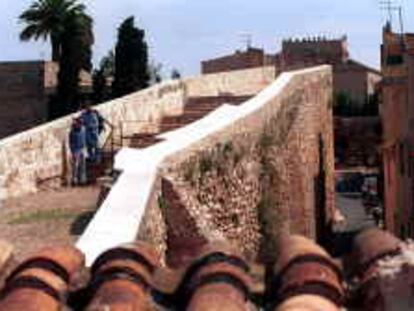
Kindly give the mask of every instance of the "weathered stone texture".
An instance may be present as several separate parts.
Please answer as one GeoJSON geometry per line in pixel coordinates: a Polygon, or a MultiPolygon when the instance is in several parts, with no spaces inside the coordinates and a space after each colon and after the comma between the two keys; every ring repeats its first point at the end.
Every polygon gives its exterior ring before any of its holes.
{"type": "MultiPolygon", "coordinates": [[[[13,197],[36,191],[46,182],[55,180],[57,186],[65,182],[69,165],[67,138],[71,121],[75,114],[2,140],[0,144],[0,174],[3,178],[4,197],[13,197]]],[[[137,132],[143,130],[149,121],[156,123],[165,114],[177,114],[181,111],[184,101],[184,85],[180,82],[175,82],[162,85],[103,104],[97,107],[104,117],[117,128],[122,121],[133,120],[141,120],[146,122],[136,122],[133,130],[137,132]]],[[[109,128],[106,134],[110,134],[109,128]]]]}
{"type": "Polygon", "coordinates": [[[276,72],[274,66],[269,66],[267,67],[262,67],[251,69],[203,75],[203,76],[186,79],[185,82],[187,89],[186,96],[191,97],[215,96],[228,95],[240,96],[247,95],[254,95],[267,86],[276,78],[276,72]]]}
{"type": "Polygon", "coordinates": [[[0,63],[0,100],[1,104],[0,115],[0,138],[22,131],[40,124],[46,121],[47,115],[47,96],[44,90],[44,81],[46,74],[45,68],[47,63],[41,61],[35,61],[31,62],[14,62],[0,63]]]}
{"type": "Polygon", "coordinates": [[[164,172],[175,185],[178,193],[201,232],[209,239],[225,238],[244,251],[245,255],[250,258],[260,255],[265,256],[272,250],[261,249],[263,238],[267,241],[266,246],[275,245],[278,234],[282,231],[287,231],[321,239],[334,209],[334,191],[333,174],[334,170],[332,116],[332,86],[331,73],[327,68],[311,73],[305,73],[295,76],[277,97],[273,98],[262,108],[255,111],[218,133],[211,135],[199,143],[173,156],[165,162],[164,172]]]}
{"type": "Polygon", "coordinates": [[[380,117],[353,117],[347,118],[339,117],[335,117],[334,123],[335,141],[335,149],[336,167],[339,168],[360,167],[364,166],[371,167],[380,167],[380,151],[382,128],[380,117]]]}
{"type": "Polygon", "coordinates": [[[155,184],[153,185],[151,197],[150,201],[146,209],[143,217],[146,221],[142,221],[138,231],[137,240],[145,241],[153,246],[156,251],[159,255],[161,262],[165,263],[165,255],[167,252],[167,246],[166,242],[167,238],[167,227],[165,221],[164,211],[163,209],[162,202],[160,202],[159,190],[161,187],[161,178],[157,178],[155,184]]]}
{"type": "MultiPolygon", "coordinates": [[[[167,82],[133,94],[96,106],[104,117],[112,123],[115,128],[115,136],[119,138],[121,123],[124,135],[157,130],[162,117],[181,114],[187,97],[198,96],[216,96],[217,94],[254,95],[268,85],[274,78],[272,68],[263,68],[219,74],[209,75],[183,80],[167,82]]],[[[14,197],[39,190],[43,186],[60,185],[65,183],[68,175],[69,165],[67,141],[70,123],[75,114],[4,139],[0,141],[0,186],[2,198],[14,197]]],[[[46,66],[46,73],[42,71],[42,75],[50,76],[56,69],[51,66],[46,66]]],[[[50,77],[45,79],[46,87],[53,86],[54,82],[50,77]]],[[[109,128],[105,135],[111,134],[109,128]]]]}
{"type": "Polygon", "coordinates": [[[229,71],[268,66],[274,66],[276,61],[276,55],[271,55],[265,54],[264,50],[256,48],[249,47],[244,51],[236,51],[234,54],[213,59],[201,62],[201,72],[204,74],[208,74],[229,71]]]}

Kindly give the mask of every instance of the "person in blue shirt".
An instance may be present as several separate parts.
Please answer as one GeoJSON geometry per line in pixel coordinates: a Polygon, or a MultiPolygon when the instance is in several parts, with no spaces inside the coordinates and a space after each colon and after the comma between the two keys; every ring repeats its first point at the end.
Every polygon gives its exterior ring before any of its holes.
{"type": "Polygon", "coordinates": [[[87,183],[86,160],[85,154],[86,142],[86,135],[84,127],[80,118],[77,118],[73,120],[71,128],[69,135],[69,145],[72,157],[72,185],[83,185],[87,183]]]}
{"type": "Polygon", "coordinates": [[[88,156],[88,160],[91,162],[100,162],[99,136],[103,129],[103,119],[97,110],[93,109],[89,104],[85,105],[80,117],[82,120],[86,133],[86,144],[88,156]]]}

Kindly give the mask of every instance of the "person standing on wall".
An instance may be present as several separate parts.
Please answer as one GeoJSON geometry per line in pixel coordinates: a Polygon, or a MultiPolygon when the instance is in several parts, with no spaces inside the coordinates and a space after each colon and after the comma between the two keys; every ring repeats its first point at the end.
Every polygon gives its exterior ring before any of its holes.
{"type": "Polygon", "coordinates": [[[95,163],[100,162],[100,156],[101,158],[99,143],[99,138],[100,134],[104,129],[104,120],[98,111],[92,108],[89,104],[85,104],[84,109],[83,109],[80,117],[82,120],[85,127],[86,133],[86,143],[88,155],[88,159],[91,163],[95,163]]]}
{"type": "Polygon", "coordinates": [[[86,164],[86,134],[85,129],[80,118],[75,118],[72,123],[71,128],[69,135],[69,145],[72,157],[72,185],[84,185],[87,183],[86,164]]]}

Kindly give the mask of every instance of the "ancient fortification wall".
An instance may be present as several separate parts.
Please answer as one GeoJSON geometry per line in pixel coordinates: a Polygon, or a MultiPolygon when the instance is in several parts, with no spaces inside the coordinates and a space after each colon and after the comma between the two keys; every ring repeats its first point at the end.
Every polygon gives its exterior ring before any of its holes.
{"type": "Polygon", "coordinates": [[[262,247],[262,241],[267,240],[266,248],[275,246],[278,234],[285,231],[300,233],[316,238],[321,238],[334,210],[332,115],[332,75],[330,66],[323,66],[311,69],[282,74],[278,79],[255,97],[239,106],[223,105],[202,119],[180,129],[159,135],[164,141],[144,149],[138,150],[125,148],[116,156],[115,167],[123,172],[77,245],[86,255],[89,264],[105,249],[139,238],[151,243],[168,258],[168,253],[178,247],[190,249],[198,242],[225,239],[240,247],[249,258],[261,256],[263,260],[267,260],[266,255],[276,253],[262,247]],[[112,226],[115,218],[117,226],[112,226]]]}
{"type": "MultiPolygon", "coordinates": [[[[156,125],[163,116],[180,114],[188,96],[215,96],[222,93],[231,93],[235,95],[252,95],[257,93],[273,80],[272,68],[265,69],[261,68],[227,73],[202,76],[185,80],[165,82],[143,91],[99,105],[97,109],[117,128],[125,121],[141,121],[140,123],[134,122],[134,126],[128,129],[137,133],[151,125],[156,125]]],[[[68,159],[67,136],[73,115],[66,117],[4,139],[0,141],[0,200],[37,191],[43,187],[52,185],[59,186],[67,181],[68,159]]]]}
{"type": "MultiPolygon", "coordinates": [[[[24,194],[37,191],[45,184],[50,185],[51,180],[55,181],[57,187],[66,181],[69,164],[67,137],[73,115],[66,117],[7,138],[0,141],[0,165],[1,187],[3,191],[3,198],[14,197],[24,194]]],[[[184,100],[184,86],[179,82],[165,84],[100,105],[98,109],[112,124],[117,125],[124,120],[156,120],[166,113],[179,113],[182,108],[184,100]]]]}
{"type": "Polygon", "coordinates": [[[267,257],[276,254],[277,238],[281,232],[290,232],[322,240],[334,206],[333,171],[334,173],[332,114],[332,83],[329,69],[319,69],[293,73],[283,88],[277,89],[286,79],[287,74],[255,98],[235,110],[233,123],[212,133],[199,141],[166,159],[161,174],[172,186],[162,188],[161,196],[171,214],[167,216],[167,226],[187,238],[212,240],[225,239],[242,250],[247,257],[256,260],[258,255],[264,261],[275,259],[267,257]],[[173,215],[174,211],[179,211],[179,204],[187,209],[187,222],[173,215]],[[186,230],[194,227],[198,230],[186,230]]]}
{"type": "Polygon", "coordinates": [[[0,63],[0,100],[1,104],[0,117],[0,139],[14,133],[28,129],[32,126],[36,126],[44,122],[47,118],[47,95],[45,89],[45,80],[48,74],[47,69],[48,63],[41,61],[34,61],[30,62],[4,62],[0,63]]]}
{"type": "Polygon", "coordinates": [[[275,79],[276,74],[275,69],[272,65],[268,67],[262,67],[244,70],[239,70],[228,72],[203,75],[203,76],[186,79],[185,82],[187,89],[187,97],[209,96],[232,95],[239,96],[256,94],[267,86],[275,79]]]}

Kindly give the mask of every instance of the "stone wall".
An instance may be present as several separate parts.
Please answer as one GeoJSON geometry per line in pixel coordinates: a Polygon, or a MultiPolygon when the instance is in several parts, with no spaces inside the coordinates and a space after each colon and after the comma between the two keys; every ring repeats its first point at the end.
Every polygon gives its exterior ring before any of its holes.
{"type": "MultiPolygon", "coordinates": [[[[4,198],[13,197],[32,192],[38,191],[44,185],[50,186],[53,182],[57,187],[65,183],[69,166],[67,138],[73,114],[55,121],[4,139],[0,141],[0,176],[2,176],[4,198]]],[[[155,122],[166,114],[179,114],[183,107],[185,92],[184,84],[180,82],[171,82],[100,105],[97,108],[108,121],[117,127],[121,122],[129,120],[136,120],[147,121],[135,123],[134,131],[140,132],[149,122],[155,122]]]]}
{"type": "Polygon", "coordinates": [[[213,59],[208,60],[201,63],[201,71],[203,74],[207,74],[237,70],[267,66],[275,66],[276,57],[272,55],[265,54],[264,50],[256,48],[249,47],[244,51],[237,51],[233,54],[213,59]]]}
{"type": "Polygon", "coordinates": [[[336,168],[340,169],[356,167],[372,167],[377,168],[381,165],[380,156],[380,148],[382,136],[382,126],[380,117],[335,117],[334,123],[335,141],[335,150],[336,168]]]}
{"type": "MultiPolygon", "coordinates": [[[[231,125],[213,134],[166,159],[162,174],[164,178],[174,185],[175,196],[180,198],[180,204],[185,206],[190,217],[198,229],[185,230],[194,227],[182,219],[167,219],[167,223],[188,239],[200,240],[200,235],[208,240],[227,239],[244,251],[245,257],[270,261],[269,254],[274,254],[278,235],[282,232],[298,233],[317,239],[323,243],[324,234],[334,209],[334,186],[333,175],[334,169],[332,115],[332,81],[330,70],[324,69],[299,72],[289,82],[277,95],[267,98],[260,108],[249,109],[265,98],[263,94],[243,104],[240,109],[246,108],[246,114],[231,125]]],[[[168,208],[174,209],[174,202],[170,202],[168,208]]],[[[163,193],[164,196],[171,197],[171,193],[163,193]]]]}
{"type": "MultiPolygon", "coordinates": [[[[97,108],[108,121],[112,123],[118,137],[121,124],[125,135],[147,131],[156,131],[159,121],[164,116],[181,114],[187,97],[202,96],[215,96],[222,93],[231,93],[235,95],[254,95],[268,85],[274,78],[271,68],[238,71],[231,73],[208,75],[176,81],[169,81],[142,91],[97,106],[97,108]]],[[[37,191],[43,187],[58,186],[65,183],[68,175],[68,159],[67,136],[73,115],[72,115],[4,139],[0,141],[0,186],[3,199],[37,191]]],[[[46,65],[46,73],[38,71],[38,74],[46,74],[45,83],[47,88],[53,86],[53,82],[49,76],[54,73],[55,67],[46,65]]]]}
{"type": "Polygon", "coordinates": [[[38,125],[46,121],[47,117],[47,97],[44,87],[44,82],[46,74],[46,63],[42,61],[33,61],[31,62],[12,62],[0,63],[0,100],[1,104],[0,115],[0,138],[2,138],[38,125]]]}
{"type": "Polygon", "coordinates": [[[334,176],[332,114],[332,75],[330,67],[324,66],[296,72],[284,73],[273,83],[257,95],[239,106],[223,105],[201,119],[174,131],[157,135],[161,142],[143,149],[124,148],[115,157],[115,168],[123,172],[99,210],[76,245],[85,253],[89,264],[103,251],[123,242],[133,241],[138,237],[152,243],[166,258],[168,262],[178,265],[191,257],[196,248],[209,241],[225,239],[240,247],[248,258],[259,257],[264,261],[271,260],[267,255],[272,254],[279,234],[286,231],[304,234],[322,241],[325,231],[334,211],[334,176]],[[112,226],[115,218],[118,226],[112,226]]]}
{"type": "Polygon", "coordinates": [[[256,94],[267,86],[276,78],[276,71],[273,65],[266,67],[262,67],[251,69],[203,75],[203,76],[186,79],[185,81],[187,88],[187,96],[191,97],[198,96],[209,96],[232,95],[240,96],[241,95],[252,95],[256,94]]]}
{"type": "Polygon", "coordinates": [[[292,66],[297,66],[300,62],[304,65],[317,64],[332,64],[345,61],[349,56],[348,46],[346,36],[339,39],[313,38],[284,40],[282,44],[282,64],[288,68],[292,68],[292,66]]]}

